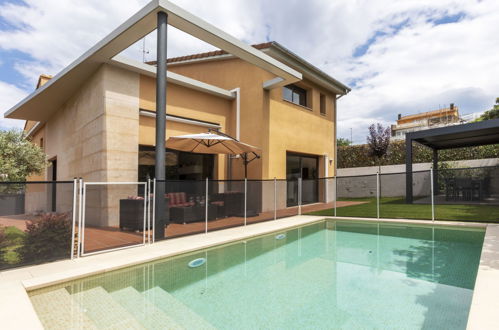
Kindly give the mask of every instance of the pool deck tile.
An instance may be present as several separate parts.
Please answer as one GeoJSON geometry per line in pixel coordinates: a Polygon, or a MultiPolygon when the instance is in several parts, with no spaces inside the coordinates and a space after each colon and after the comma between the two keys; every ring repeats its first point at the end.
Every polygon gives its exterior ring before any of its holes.
{"type": "Polygon", "coordinates": [[[469,315],[467,329],[499,329],[499,225],[489,224],[487,227],[479,268],[476,280],[472,302],[469,315]]]}

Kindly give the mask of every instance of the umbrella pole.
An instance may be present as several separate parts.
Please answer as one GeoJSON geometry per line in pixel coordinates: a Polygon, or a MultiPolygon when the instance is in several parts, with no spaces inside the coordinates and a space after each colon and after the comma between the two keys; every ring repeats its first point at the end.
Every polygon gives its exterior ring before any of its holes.
{"type": "Polygon", "coordinates": [[[248,164],[247,157],[247,153],[245,153],[241,155],[242,158],[244,163],[245,177],[246,180],[247,178],[247,168],[248,164]]]}

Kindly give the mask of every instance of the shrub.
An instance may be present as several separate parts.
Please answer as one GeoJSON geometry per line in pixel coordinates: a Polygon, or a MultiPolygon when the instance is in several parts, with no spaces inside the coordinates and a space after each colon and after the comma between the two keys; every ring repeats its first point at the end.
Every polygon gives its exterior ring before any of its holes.
{"type": "MultiPolygon", "coordinates": [[[[441,150],[439,153],[439,161],[465,160],[478,159],[495,158],[499,157],[499,144],[489,145],[441,150]]],[[[351,146],[338,147],[338,168],[363,167],[377,165],[375,159],[369,156],[369,149],[367,145],[353,145],[351,146]]],[[[387,155],[380,160],[381,165],[388,165],[405,164],[405,141],[391,141],[387,155]]],[[[415,142],[413,145],[413,162],[417,163],[432,162],[432,153],[431,149],[415,142]]]]}
{"type": "Polygon", "coordinates": [[[65,213],[47,213],[42,215],[38,218],[32,221],[28,222],[23,246],[19,248],[19,253],[22,261],[27,263],[32,262],[56,260],[57,259],[66,258],[70,256],[70,252],[72,225],[69,214],[65,213]]]}

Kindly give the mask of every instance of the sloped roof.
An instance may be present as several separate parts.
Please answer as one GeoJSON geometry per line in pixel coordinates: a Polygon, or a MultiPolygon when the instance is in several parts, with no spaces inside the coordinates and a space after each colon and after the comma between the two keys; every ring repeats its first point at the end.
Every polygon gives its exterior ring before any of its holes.
{"type": "MultiPolygon", "coordinates": [[[[336,93],[344,95],[351,91],[349,87],[342,83],[304,59],[275,41],[261,43],[252,45],[253,48],[260,50],[269,50],[273,51],[274,55],[280,54],[278,60],[282,61],[291,66],[305,75],[308,73],[308,78],[319,84],[326,88],[333,86],[336,93]]],[[[179,64],[193,61],[213,59],[214,60],[226,58],[229,53],[221,49],[212,51],[188,55],[170,58],[166,60],[168,64],[179,64]]],[[[149,61],[148,64],[152,65],[156,65],[156,61],[149,61]]],[[[272,56],[272,52],[268,54],[272,56]]]]}
{"type": "MultiPolygon", "coordinates": [[[[175,57],[167,59],[167,63],[175,63],[188,61],[198,59],[213,57],[230,54],[223,50],[219,49],[219,50],[212,51],[194,54],[175,57]]],[[[269,48],[272,42],[267,42],[265,43],[255,44],[251,46],[259,50],[269,48]]],[[[147,64],[152,65],[156,65],[156,61],[148,61],[147,64]]]]}

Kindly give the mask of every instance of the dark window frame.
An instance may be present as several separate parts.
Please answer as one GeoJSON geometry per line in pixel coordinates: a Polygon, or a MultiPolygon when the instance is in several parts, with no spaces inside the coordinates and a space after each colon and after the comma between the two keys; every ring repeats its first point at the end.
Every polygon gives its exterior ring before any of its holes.
{"type": "MultiPolygon", "coordinates": [[[[195,179],[189,178],[185,178],[185,175],[178,173],[178,167],[174,166],[166,166],[165,173],[166,171],[166,180],[203,180],[207,178],[214,179],[216,168],[216,154],[208,154],[192,153],[165,148],[166,153],[171,153],[176,155],[178,165],[184,157],[188,157],[190,155],[195,155],[196,157],[200,157],[203,163],[203,169],[202,178],[195,179]]],[[[138,170],[138,180],[142,181],[146,180],[148,175],[150,178],[154,177],[154,169],[155,165],[146,165],[140,164],[140,151],[148,151],[155,152],[155,146],[139,145],[139,151],[138,155],[139,159],[138,170]]]]}
{"type": "Polygon", "coordinates": [[[320,106],[320,113],[321,115],[325,115],[327,114],[327,110],[326,101],[327,103],[326,95],[321,93],[320,94],[320,102],[319,100],[320,106]]]}
{"type": "Polygon", "coordinates": [[[308,107],[308,91],[305,89],[296,85],[292,84],[291,85],[287,85],[283,87],[283,99],[287,101],[291,102],[297,105],[305,107],[308,107]],[[291,98],[288,98],[288,94],[287,96],[285,90],[287,90],[291,91],[291,98]]]}

